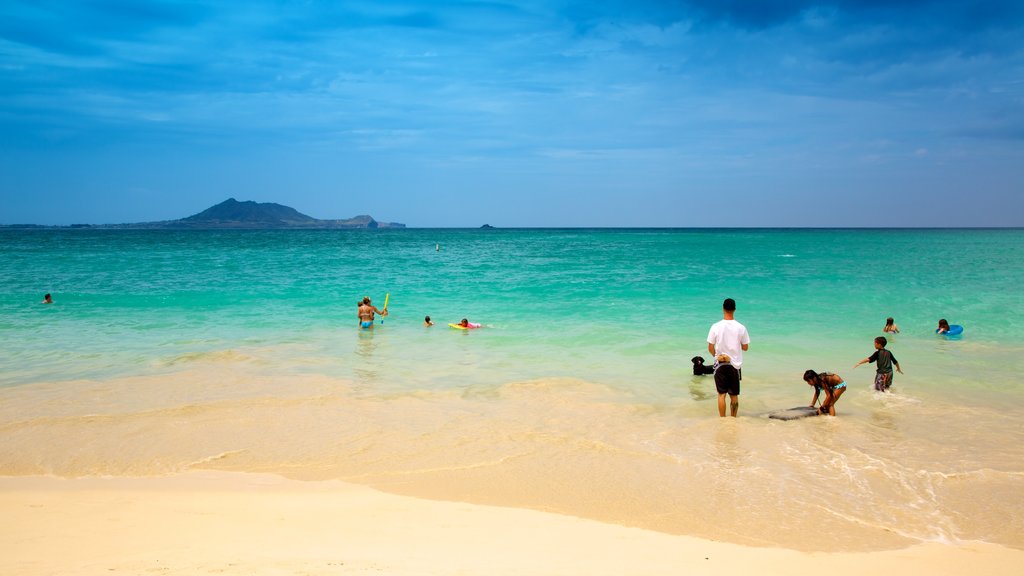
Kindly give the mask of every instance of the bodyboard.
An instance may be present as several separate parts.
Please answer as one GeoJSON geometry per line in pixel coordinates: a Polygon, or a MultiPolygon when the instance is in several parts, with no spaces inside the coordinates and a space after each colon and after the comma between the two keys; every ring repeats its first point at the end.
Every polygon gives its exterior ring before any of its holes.
{"type": "Polygon", "coordinates": [[[769,413],[769,418],[784,420],[792,420],[819,415],[818,407],[800,406],[792,408],[779,410],[769,413]]]}

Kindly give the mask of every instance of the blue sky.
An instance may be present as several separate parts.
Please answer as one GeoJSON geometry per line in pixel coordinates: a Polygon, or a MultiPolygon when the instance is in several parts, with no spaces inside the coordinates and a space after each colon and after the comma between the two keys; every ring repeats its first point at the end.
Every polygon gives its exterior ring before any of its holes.
{"type": "Polygon", "coordinates": [[[416,226],[941,226],[1024,226],[1024,3],[905,0],[756,2],[742,0],[465,2],[452,0],[375,2],[37,1],[5,0],[0,6],[0,223],[110,223],[163,220],[189,216],[229,197],[286,204],[317,218],[340,218],[363,214],[416,226]]]}

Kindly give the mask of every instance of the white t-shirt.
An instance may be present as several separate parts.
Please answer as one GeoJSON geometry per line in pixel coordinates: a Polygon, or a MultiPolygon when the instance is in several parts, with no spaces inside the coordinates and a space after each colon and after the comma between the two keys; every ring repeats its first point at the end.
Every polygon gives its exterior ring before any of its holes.
{"type": "Polygon", "coordinates": [[[735,320],[727,320],[723,319],[712,325],[707,338],[708,343],[714,345],[716,354],[726,354],[730,356],[732,365],[738,369],[742,368],[743,356],[742,346],[750,343],[749,335],[745,326],[735,320]]]}

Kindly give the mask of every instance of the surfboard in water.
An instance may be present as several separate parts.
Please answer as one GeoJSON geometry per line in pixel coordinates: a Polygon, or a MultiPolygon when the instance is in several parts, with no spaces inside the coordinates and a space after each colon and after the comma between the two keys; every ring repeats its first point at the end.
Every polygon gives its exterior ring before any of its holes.
{"type": "Polygon", "coordinates": [[[818,407],[800,406],[792,408],[774,411],[768,414],[769,418],[784,420],[792,420],[819,415],[818,407]]]}

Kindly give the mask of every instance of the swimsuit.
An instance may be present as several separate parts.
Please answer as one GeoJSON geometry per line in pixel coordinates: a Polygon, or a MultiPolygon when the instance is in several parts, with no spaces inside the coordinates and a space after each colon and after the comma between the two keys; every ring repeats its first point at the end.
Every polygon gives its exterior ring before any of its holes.
{"type": "Polygon", "coordinates": [[[893,373],[891,372],[880,372],[876,373],[874,384],[874,389],[877,391],[885,391],[892,385],[893,373]]]}
{"type": "Polygon", "coordinates": [[[833,385],[829,385],[825,384],[825,378],[831,374],[823,373],[819,375],[819,380],[823,384],[815,384],[816,391],[826,390],[832,392],[837,390],[846,388],[847,385],[845,381],[841,381],[837,384],[833,385]]]}
{"type": "Polygon", "coordinates": [[[716,360],[714,372],[714,378],[718,395],[729,394],[737,397],[740,393],[740,379],[739,372],[732,364],[724,363],[718,363],[716,360]]]}
{"type": "Polygon", "coordinates": [[[363,329],[367,329],[372,327],[373,323],[372,319],[369,321],[364,321],[360,324],[363,329]]]}

